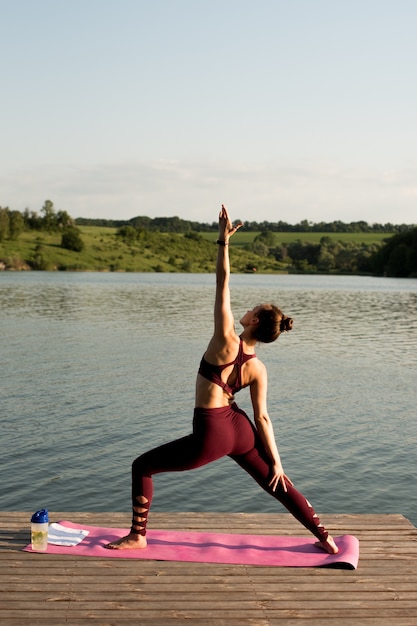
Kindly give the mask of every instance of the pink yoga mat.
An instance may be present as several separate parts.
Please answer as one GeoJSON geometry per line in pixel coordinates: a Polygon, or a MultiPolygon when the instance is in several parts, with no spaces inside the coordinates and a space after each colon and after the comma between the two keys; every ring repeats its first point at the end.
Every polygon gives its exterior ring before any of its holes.
{"type": "MultiPolygon", "coordinates": [[[[47,554],[55,554],[89,556],[107,558],[127,558],[151,560],[253,565],[283,567],[331,567],[349,569],[357,569],[359,554],[359,541],[353,535],[343,535],[334,538],[339,548],[338,555],[330,555],[314,546],[315,537],[302,537],[267,535],[250,535],[196,532],[169,530],[148,530],[147,536],[148,546],[142,550],[111,550],[104,548],[106,544],[127,534],[127,529],[107,528],[77,524],[62,520],[61,525],[71,528],[88,530],[89,534],[76,546],[71,547],[48,544],[47,554]]],[[[29,544],[23,550],[32,551],[29,544]]]]}

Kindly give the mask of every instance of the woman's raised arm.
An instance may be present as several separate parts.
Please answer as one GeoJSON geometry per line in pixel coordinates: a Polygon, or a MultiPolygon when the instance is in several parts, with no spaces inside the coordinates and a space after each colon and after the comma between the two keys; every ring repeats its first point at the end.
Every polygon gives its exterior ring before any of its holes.
{"type": "Polygon", "coordinates": [[[230,238],[243,224],[233,226],[226,209],[223,204],[219,216],[219,227],[218,250],[216,268],[216,291],[214,311],[214,336],[219,339],[223,339],[234,331],[234,321],[230,301],[230,291],[229,286],[230,270],[229,251],[228,247],[230,238]]]}

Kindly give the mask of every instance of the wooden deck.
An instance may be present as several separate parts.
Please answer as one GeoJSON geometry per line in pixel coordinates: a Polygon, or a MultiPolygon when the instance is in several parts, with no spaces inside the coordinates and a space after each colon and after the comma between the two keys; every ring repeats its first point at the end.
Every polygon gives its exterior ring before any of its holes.
{"type": "MultiPolygon", "coordinates": [[[[322,515],[332,534],[355,534],[361,542],[359,568],[355,571],[329,569],[277,568],[174,562],[157,562],[128,559],[111,559],[26,553],[20,550],[29,542],[30,513],[2,512],[0,518],[0,624],[5,626],[32,625],[50,626],[96,624],[103,626],[133,625],[168,626],[182,624],[193,626],[269,626],[376,625],[415,626],[417,622],[417,529],[401,515],[322,515]]],[[[150,517],[150,527],[246,533],[304,535],[306,531],[287,514],[152,513],[150,517]]],[[[130,516],[124,513],[72,513],[50,513],[51,522],[66,519],[80,523],[128,528],[130,516]]]]}

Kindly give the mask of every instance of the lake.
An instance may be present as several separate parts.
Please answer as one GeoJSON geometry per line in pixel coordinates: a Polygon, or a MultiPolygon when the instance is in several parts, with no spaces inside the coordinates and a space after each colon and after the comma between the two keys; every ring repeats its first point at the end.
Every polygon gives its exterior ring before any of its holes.
{"type": "MultiPolygon", "coordinates": [[[[190,432],[196,371],[212,331],[214,275],[84,273],[0,272],[0,304],[1,370],[0,403],[1,463],[0,510],[33,511],[42,507],[57,511],[130,511],[130,468],[132,460],[145,450],[190,432]]],[[[417,280],[345,276],[265,275],[232,275],[231,280],[232,305],[236,320],[259,302],[272,301],[294,319],[294,329],[273,344],[257,347],[257,353],[269,370],[269,409],[285,471],[326,521],[325,513],[401,513],[417,525],[416,471],[417,425],[417,280]]],[[[285,512],[282,506],[264,492],[227,457],[195,471],[156,476],[153,511],[180,511],[285,512]]],[[[238,394],[236,402],[250,414],[250,401],[247,389],[238,394]]]]}

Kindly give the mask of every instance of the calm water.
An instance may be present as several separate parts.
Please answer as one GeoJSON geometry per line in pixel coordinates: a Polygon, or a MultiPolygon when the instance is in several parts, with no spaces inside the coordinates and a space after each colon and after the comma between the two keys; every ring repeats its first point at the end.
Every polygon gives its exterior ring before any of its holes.
{"type": "MultiPolygon", "coordinates": [[[[130,461],[146,449],[190,432],[196,369],[212,330],[213,275],[50,273],[4,273],[0,274],[0,314],[1,360],[0,411],[1,459],[0,510],[35,510],[42,506],[59,511],[130,511],[130,461]]],[[[269,370],[269,408],[286,472],[326,520],[324,513],[402,513],[417,525],[416,473],[417,341],[417,280],[347,277],[232,275],[232,303],[236,318],[261,301],[273,301],[295,319],[294,330],[272,345],[259,347],[258,354],[269,370]]],[[[284,512],[281,506],[266,494],[228,458],[195,471],[157,476],[153,509],[163,511],[241,511],[284,512]]],[[[250,412],[250,400],[246,390],[237,397],[240,405],[250,412]]]]}

